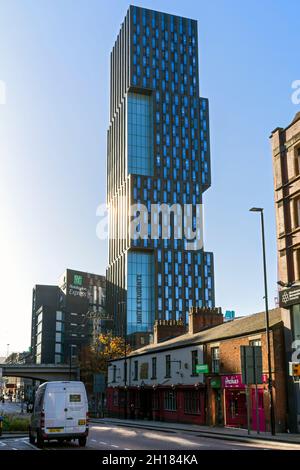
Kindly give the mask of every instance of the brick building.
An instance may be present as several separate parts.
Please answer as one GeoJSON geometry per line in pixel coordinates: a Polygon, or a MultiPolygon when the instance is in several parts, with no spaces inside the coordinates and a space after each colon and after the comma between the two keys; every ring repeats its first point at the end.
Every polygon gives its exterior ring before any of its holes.
{"type": "MultiPolygon", "coordinates": [[[[267,350],[264,313],[259,313],[222,324],[223,318],[220,309],[191,309],[189,315],[189,331],[184,331],[183,325],[175,321],[156,322],[153,344],[132,352],[126,359],[126,367],[124,358],[110,362],[107,395],[107,408],[110,416],[123,416],[126,401],[128,416],[149,419],[213,425],[223,425],[239,427],[247,427],[246,389],[241,379],[240,345],[261,345],[263,358],[263,384],[258,386],[259,429],[269,431],[269,398],[267,384],[267,350]],[[209,373],[197,373],[195,365],[206,365],[209,373]],[[213,318],[216,326],[206,323],[213,318]]],[[[287,415],[283,324],[280,309],[270,310],[272,373],[276,420],[277,431],[286,431],[286,413],[287,415]]],[[[250,416],[252,429],[256,429],[255,394],[250,385],[250,416]]]]}
{"type": "MultiPolygon", "coordinates": [[[[300,112],[298,112],[290,124],[285,128],[277,127],[271,134],[271,142],[274,178],[274,188],[276,215],[277,249],[278,259],[278,282],[280,286],[279,294],[280,306],[285,309],[286,357],[287,364],[291,361],[293,352],[298,346],[294,341],[300,341],[300,112]]],[[[287,375],[289,410],[288,422],[291,432],[300,432],[300,390],[299,381],[294,383],[293,378],[287,375]]]]}

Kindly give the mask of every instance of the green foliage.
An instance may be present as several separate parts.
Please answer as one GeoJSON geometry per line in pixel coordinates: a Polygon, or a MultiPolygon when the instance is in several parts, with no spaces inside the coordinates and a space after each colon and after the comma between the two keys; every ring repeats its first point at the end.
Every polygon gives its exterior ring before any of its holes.
{"type": "Polygon", "coordinates": [[[2,415],[3,417],[3,432],[18,431],[19,431],[23,432],[28,430],[29,422],[30,422],[30,418],[26,416],[22,417],[19,415],[8,414],[10,415],[2,415]]]}

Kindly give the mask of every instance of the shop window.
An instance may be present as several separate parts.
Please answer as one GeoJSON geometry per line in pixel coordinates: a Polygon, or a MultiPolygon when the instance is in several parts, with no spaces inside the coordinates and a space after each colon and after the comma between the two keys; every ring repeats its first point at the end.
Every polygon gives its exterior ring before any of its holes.
{"type": "Polygon", "coordinates": [[[185,391],[184,394],[184,412],[187,414],[201,414],[201,409],[200,392],[198,391],[185,391]]]}
{"type": "Polygon", "coordinates": [[[154,410],[158,410],[160,409],[159,402],[159,395],[157,391],[154,391],[152,397],[152,409],[154,410]]]}
{"type": "Polygon", "coordinates": [[[113,393],[113,406],[118,406],[119,402],[118,397],[118,390],[114,390],[113,393]]]}
{"type": "Polygon", "coordinates": [[[177,392],[169,390],[171,391],[165,391],[164,396],[164,409],[168,411],[176,411],[177,409],[177,400],[176,393],[177,392]]]}

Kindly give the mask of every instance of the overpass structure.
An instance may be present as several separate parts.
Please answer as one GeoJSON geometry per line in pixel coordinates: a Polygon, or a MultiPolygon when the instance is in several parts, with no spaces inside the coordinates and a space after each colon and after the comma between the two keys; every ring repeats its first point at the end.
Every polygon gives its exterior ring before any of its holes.
{"type": "Polygon", "coordinates": [[[79,380],[80,376],[80,370],[78,367],[70,366],[66,364],[0,364],[0,377],[2,368],[2,377],[15,377],[28,378],[33,380],[46,381],[73,380],[79,380]]]}

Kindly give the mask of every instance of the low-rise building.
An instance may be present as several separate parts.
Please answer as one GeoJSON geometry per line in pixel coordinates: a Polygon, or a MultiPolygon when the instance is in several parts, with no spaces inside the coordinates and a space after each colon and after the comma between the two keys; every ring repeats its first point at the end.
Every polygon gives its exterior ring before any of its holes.
{"type": "MultiPolygon", "coordinates": [[[[270,430],[266,329],[264,312],[259,313],[223,323],[223,317],[219,309],[199,309],[190,310],[188,333],[180,322],[156,322],[153,343],[134,351],[125,358],[111,361],[109,366],[107,396],[107,409],[110,416],[129,416],[133,418],[141,418],[201,424],[247,427],[246,387],[242,382],[241,370],[240,347],[246,345],[257,345],[262,347],[263,371],[263,383],[258,385],[258,398],[259,430],[270,430]],[[202,365],[202,373],[198,373],[197,366],[202,365]]],[[[276,428],[280,431],[286,431],[286,386],[283,324],[281,316],[281,309],[270,310],[270,326],[273,393],[275,405],[276,428]]],[[[249,386],[250,401],[249,414],[252,429],[256,429],[256,401],[255,386],[249,386]]]]}

